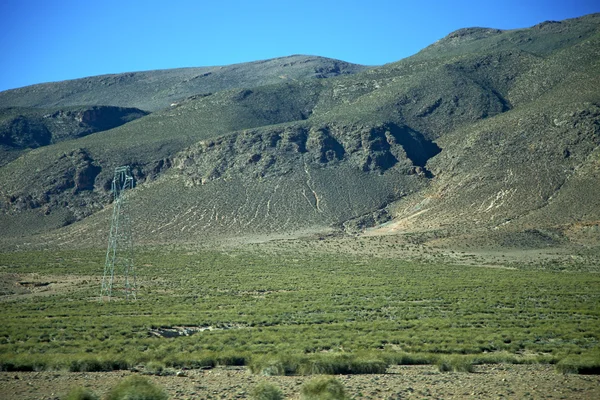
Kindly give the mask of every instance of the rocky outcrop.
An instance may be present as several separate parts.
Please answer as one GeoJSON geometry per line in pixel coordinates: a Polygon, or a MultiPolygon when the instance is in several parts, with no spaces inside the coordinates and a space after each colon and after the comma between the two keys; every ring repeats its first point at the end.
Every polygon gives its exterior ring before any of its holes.
{"type": "Polygon", "coordinates": [[[0,145],[12,148],[34,148],[50,144],[52,140],[52,134],[42,120],[21,115],[18,115],[13,118],[0,122],[0,145]]]}
{"type": "Polygon", "coordinates": [[[51,170],[39,171],[39,177],[33,184],[26,187],[22,190],[9,193],[4,192],[4,201],[0,203],[0,208],[6,212],[13,213],[33,209],[41,208],[44,214],[50,214],[54,208],[68,208],[73,214],[72,221],[78,220],[90,214],[96,210],[102,208],[102,203],[108,200],[107,192],[103,191],[94,191],[96,180],[102,169],[98,163],[90,156],[86,149],[80,148],[64,154],[54,161],[51,170]]]}
{"type": "Polygon", "coordinates": [[[74,139],[94,133],[114,128],[136,119],[144,116],[149,113],[133,108],[101,106],[75,108],[56,109],[11,108],[0,110],[0,145],[15,149],[35,148],[68,140],[74,139]]]}
{"type": "Polygon", "coordinates": [[[384,208],[352,219],[348,220],[342,224],[344,231],[351,233],[357,233],[362,232],[369,228],[385,223],[391,220],[392,216],[390,215],[388,210],[384,208]]]}
{"type": "Polygon", "coordinates": [[[189,184],[200,184],[237,173],[257,177],[284,175],[300,165],[308,163],[316,167],[324,167],[335,164],[346,163],[364,172],[383,174],[394,167],[404,174],[424,173],[427,160],[441,151],[436,144],[426,139],[419,133],[407,127],[400,127],[394,124],[385,124],[380,126],[370,127],[329,125],[316,127],[297,125],[264,129],[250,130],[199,143],[178,154],[174,160],[174,165],[188,180],[189,184]]]}

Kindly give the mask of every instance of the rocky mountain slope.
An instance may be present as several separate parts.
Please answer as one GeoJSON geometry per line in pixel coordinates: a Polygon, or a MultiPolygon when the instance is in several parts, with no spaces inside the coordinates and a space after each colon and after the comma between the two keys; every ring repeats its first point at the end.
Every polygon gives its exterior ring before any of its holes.
{"type": "Polygon", "coordinates": [[[26,150],[81,137],[97,132],[114,128],[149,114],[136,108],[127,108],[108,106],[80,106],[75,107],[43,109],[33,108],[8,108],[0,109],[0,166],[18,157],[26,150]]]}
{"type": "Polygon", "coordinates": [[[161,109],[195,95],[212,93],[228,89],[245,88],[313,78],[326,78],[355,73],[366,69],[366,67],[328,58],[298,55],[226,66],[171,69],[104,75],[60,82],[39,84],[6,91],[0,93],[0,108],[11,107],[58,107],[88,105],[106,105],[139,108],[151,112],[161,109]]]}
{"type": "Polygon", "coordinates": [[[125,81],[104,84],[104,76],[0,92],[0,106],[59,107],[75,104],[94,107],[105,101],[110,90],[115,100],[110,106],[133,106],[154,112],[117,127],[81,137],[76,129],[66,139],[33,144],[25,132],[10,143],[30,143],[17,159],[7,158],[0,170],[0,221],[4,243],[43,242],[48,244],[101,245],[108,229],[110,210],[110,182],[115,166],[130,164],[137,182],[129,203],[139,242],[202,242],[232,238],[259,238],[340,229],[353,233],[368,230],[370,234],[420,233],[427,241],[454,238],[475,241],[490,238],[511,245],[546,244],[592,237],[599,222],[600,64],[600,14],[559,22],[546,22],[530,28],[508,31],[472,27],[454,32],[414,56],[395,63],[368,69],[332,60],[298,56],[207,71],[194,69],[195,79],[181,78],[186,69],[135,74],[138,94],[125,81]],[[151,82],[156,82],[156,94],[150,93],[151,82]]]}

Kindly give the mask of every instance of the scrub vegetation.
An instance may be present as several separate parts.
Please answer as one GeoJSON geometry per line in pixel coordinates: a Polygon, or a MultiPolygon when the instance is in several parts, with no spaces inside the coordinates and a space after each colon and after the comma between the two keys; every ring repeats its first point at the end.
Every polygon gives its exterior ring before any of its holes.
{"type": "Polygon", "coordinates": [[[137,302],[126,302],[116,297],[111,301],[99,302],[100,274],[104,251],[21,252],[1,254],[3,323],[0,327],[0,365],[3,371],[67,370],[72,371],[106,371],[147,367],[150,373],[171,369],[212,367],[216,365],[249,365],[253,372],[266,375],[345,374],[384,373],[389,365],[434,364],[442,371],[471,371],[475,365],[486,363],[552,363],[562,372],[598,373],[600,325],[600,277],[597,272],[567,272],[559,270],[505,269],[447,264],[443,262],[411,262],[393,259],[298,254],[294,257],[238,250],[229,252],[164,250],[139,252],[137,273],[140,286],[137,302]]]}

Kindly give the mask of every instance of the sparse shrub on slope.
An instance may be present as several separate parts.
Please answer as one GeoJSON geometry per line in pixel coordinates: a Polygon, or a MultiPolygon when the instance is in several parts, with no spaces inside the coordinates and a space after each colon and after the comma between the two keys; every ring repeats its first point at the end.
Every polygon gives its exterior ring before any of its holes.
{"type": "Polygon", "coordinates": [[[251,395],[252,400],[283,400],[283,395],[280,389],[276,385],[266,382],[261,382],[252,390],[251,395]]]}
{"type": "Polygon", "coordinates": [[[581,354],[568,356],[557,363],[556,368],[557,372],[567,373],[589,375],[600,375],[600,350],[596,350],[581,354]]]}
{"type": "Polygon", "coordinates": [[[281,355],[273,357],[256,358],[250,365],[250,370],[254,373],[268,376],[279,375],[312,375],[327,374],[331,375],[344,374],[383,374],[387,369],[389,363],[381,359],[349,355],[328,355],[306,356],[281,355]]]}
{"type": "Polygon", "coordinates": [[[126,360],[110,357],[103,358],[91,357],[83,357],[83,358],[72,360],[69,366],[69,372],[104,372],[129,369],[130,365],[126,360]]]}
{"type": "Polygon", "coordinates": [[[323,356],[305,359],[302,363],[299,369],[300,373],[304,375],[323,374],[329,374],[333,375],[340,374],[383,374],[387,369],[388,363],[382,360],[378,359],[359,357],[351,355],[337,355],[333,356],[323,356]]]}
{"type": "Polygon", "coordinates": [[[144,374],[161,376],[164,375],[174,375],[176,370],[166,368],[163,362],[157,361],[151,361],[146,363],[144,367],[144,374]]]}
{"type": "Polygon", "coordinates": [[[301,388],[301,400],[343,400],[348,399],[343,385],[336,379],[332,377],[319,377],[308,382],[301,388]]]}
{"type": "Polygon", "coordinates": [[[458,356],[451,356],[449,357],[444,357],[439,360],[437,364],[440,372],[474,372],[473,360],[470,358],[458,356]]]}
{"type": "Polygon", "coordinates": [[[105,400],[165,400],[169,397],[163,390],[146,379],[138,376],[132,376],[122,381],[110,391],[105,400]]]}
{"type": "Polygon", "coordinates": [[[269,357],[258,358],[258,359],[252,361],[250,365],[250,369],[253,373],[260,374],[267,376],[284,375],[296,375],[300,367],[301,361],[299,357],[287,355],[282,355],[275,358],[269,357]]]}
{"type": "Polygon", "coordinates": [[[392,352],[394,353],[386,353],[383,357],[386,362],[391,365],[424,365],[435,364],[435,356],[430,354],[418,353],[392,352]]]}
{"type": "Polygon", "coordinates": [[[218,355],[217,360],[217,365],[234,366],[240,366],[247,365],[249,361],[249,357],[242,353],[229,352],[225,352],[218,355]]]}

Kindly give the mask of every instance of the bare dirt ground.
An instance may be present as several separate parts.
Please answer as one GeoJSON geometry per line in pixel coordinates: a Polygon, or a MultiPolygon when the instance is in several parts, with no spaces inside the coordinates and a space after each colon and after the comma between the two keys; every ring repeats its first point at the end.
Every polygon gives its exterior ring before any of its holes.
{"type": "Polygon", "coordinates": [[[101,277],[95,276],[87,276],[65,275],[58,276],[48,275],[41,275],[34,273],[21,274],[11,273],[3,273],[0,269],[0,303],[6,301],[11,301],[17,299],[29,298],[41,296],[48,296],[72,292],[91,285],[96,288],[100,285],[101,277]]]}
{"type": "MultiPolygon", "coordinates": [[[[478,399],[504,398],[521,399],[600,399],[600,376],[564,375],[556,372],[552,366],[544,365],[484,365],[477,367],[475,373],[441,373],[433,366],[398,366],[390,368],[387,374],[373,375],[341,375],[336,377],[345,387],[352,399],[404,399],[408,398],[453,399],[469,398],[478,399]]],[[[244,367],[221,367],[210,370],[196,370],[184,371],[186,376],[147,376],[150,380],[164,388],[171,399],[249,399],[251,391],[260,381],[267,381],[280,387],[286,399],[298,399],[302,384],[314,377],[296,376],[278,376],[266,377],[252,374],[244,367]]],[[[0,398],[7,400],[36,399],[63,399],[72,387],[88,387],[101,397],[120,380],[135,373],[126,370],[107,373],[31,372],[0,372],[0,398]]]]}
{"type": "Polygon", "coordinates": [[[301,238],[271,240],[259,243],[245,244],[242,248],[246,250],[253,249],[263,252],[277,254],[292,254],[296,253],[309,254],[341,254],[349,256],[392,258],[406,261],[451,263],[457,265],[514,269],[554,269],[559,266],[563,271],[590,271],[597,272],[600,264],[600,247],[597,243],[592,246],[572,244],[533,248],[504,247],[496,245],[485,246],[472,246],[440,239],[427,240],[422,243],[407,235],[377,235],[368,233],[355,236],[328,234],[322,234],[301,238]]]}

